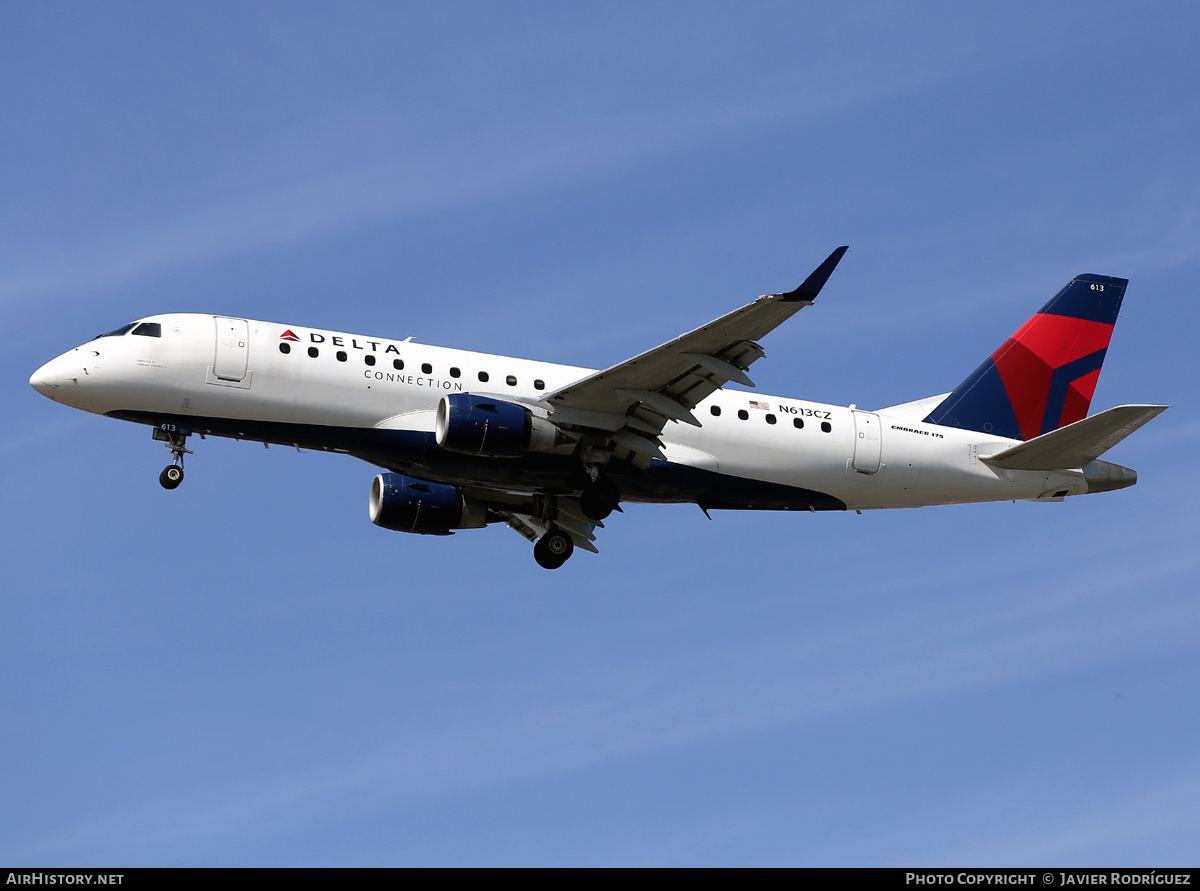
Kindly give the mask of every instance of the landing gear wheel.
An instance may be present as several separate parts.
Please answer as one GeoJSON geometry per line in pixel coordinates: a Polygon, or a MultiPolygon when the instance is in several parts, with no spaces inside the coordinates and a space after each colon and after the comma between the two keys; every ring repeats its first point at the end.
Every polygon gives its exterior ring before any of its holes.
{"type": "Polygon", "coordinates": [[[568,534],[557,528],[553,528],[548,531],[535,543],[534,550],[535,559],[540,566],[547,569],[555,569],[561,567],[571,555],[574,549],[574,542],[568,534]]]}
{"type": "Polygon", "coordinates": [[[184,456],[193,452],[186,448],[186,441],[192,430],[189,424],[162,421],[153,429],[152,434],[154,440],[163,442],[170,451],[174,459],[173,464],[168,466],[160,473],[159,482],[165,489],[172,490],[180,485],[184,477],[184,456]]]}
{"type": "Polygon", "coordinates": [[[601,521],[608,517],[619,504],[620,494],[616,485],[610,480],[601,477],[584,488],[579,500],[580,508],[588,518],[597,521],[601,521]]]}
{"type": "Polygon", "coordinates": [[[178,487],[181,483],[184,477],[184,473],[183,468],[177,465],[170,465],[161,472],[159,479],[160,484],[168,490],[172,490],[178,487]]]}

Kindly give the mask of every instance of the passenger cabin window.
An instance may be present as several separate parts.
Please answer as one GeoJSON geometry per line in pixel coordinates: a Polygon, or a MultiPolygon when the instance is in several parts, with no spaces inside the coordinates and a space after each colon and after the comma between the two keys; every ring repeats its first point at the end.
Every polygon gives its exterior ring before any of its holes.
{"type": "Polygon", "coordinates": [[[776,415],[768,413],[765,417],[766,417],[766,422],[770,425],[775,425],[777,421],[776,415]]]}
{"type": "Polygon", "coordinates": [[[798,417],[793,419],[793,426],[797,429],[803,429],[804,425],[803,419],[798,417]]]}
{"type": "Polygon", "coordinates": [[[506,384],[509,386],[517,386],[517,379],[515,375],[508,375],[506,378],[506,384]]]}
{"type": "Polygon", "coordinates": [[[749,415],[747,410],[741,409],[743,410],[738,410],[738,415],[739,419],[744,420],[748,420],[749,415]]]}
{"type": "Polygon", "coordinates": [[[307,351],[309,356],[313,358],[317,358],[319,356],[319,352],[318,348],[314,346],[310,346],[307,351]]]}
{"type": "Polygon", "coordinates": [[[710,408],[710,413],[714,416],[721,416],[721,410],[720,406],[716,405],[712,405],[710,408]]]}
{"type": "Polygon", "coordinates": [[[458,378],[461,376],[461,372],[459,368],[455,367],[450,367],[450,376],[453,378],[458,378]]]}
{"type": "Polygon", "coordinates": [[[822,421],[821,428],[822,432],[826,433],[830,433],[832,429],[831,424],[827,421],[822,421]]]}
{"type": "Polygon", "coordinates": [[[534,386],[536,390],[540,391],[545,389],[545,384],[544,380],[540,379],[535,379],[534,386]]]}
{"type": "Polygon", "coordinates": [[[280,342],[278,346],[279,350],[282,354],[290,354],[290,344],[286,342],[280,342]]]}
{"type": "Polygon", "coordinates": [[[364,356],[364,361],[367,366],[373,366],[376,364],[376,360],[375,356],[369,354],[364,356]]]}
{"type": "Polygon", "coordinates": [[[489,373],[485,371],[481,371],[477,374],[479,382],[488,382],[489,378],[489,373]]]}
{"type": "Polygon", "coordinates": [[[151,323],[147,322],[139,325],[131,331],[133,335],[153,337],[161,337],[161,323],[151,323]]]}
{"type": "Polygon", "coordinates": [[[336,357],[339,362],[347,362],[347,353],[343,351],[339,351],[336,353],[336,357]]]}
{"type": "Polygon", "coordinates": [[[423,374],[432,374],[432,365],[429,363],[423,363],[421,367],[423,374]]]}
{"type": "Polygon", "coordinates": [[[404,366],[404,363],[402,359],[394,359],[393,362],[393,366],[395,370],[403,370],[404,366]]]}
{"type": "Polygon", "coordinates": [[[131,322],[117,329],[96,336],[94,339],[99,339],[104,337],[117,336],[123,336],[129,332],[136,324],[131,322]]]}

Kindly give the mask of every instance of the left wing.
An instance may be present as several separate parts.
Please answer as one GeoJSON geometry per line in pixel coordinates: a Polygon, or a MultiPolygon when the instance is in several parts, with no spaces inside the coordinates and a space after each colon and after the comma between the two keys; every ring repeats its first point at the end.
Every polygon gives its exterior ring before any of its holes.
{"type": "Polygon", "coordinates": [[[700,426],[691,409],[730,380],[751,387],[755,386],[745,372],[752,363],[766,354],[756,341],[814,301],[848,248],[844,246],[837,248],[799,287],[789,292],[764,296],[706,325],[626,361],[547,394],[539,401],[556,425],[583,431],[599,431],[607,442],[599,444],[629,451],[633,463],[644,467],[652,457],[664,458],[659,436],[668,420],[700,426]]]}

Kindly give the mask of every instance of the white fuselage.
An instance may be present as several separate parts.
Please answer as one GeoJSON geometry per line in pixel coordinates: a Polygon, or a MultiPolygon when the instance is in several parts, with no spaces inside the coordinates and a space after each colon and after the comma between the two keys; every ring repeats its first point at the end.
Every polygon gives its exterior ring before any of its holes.
{"type": "MultiPolygon", "coordinates": [[[[444,394],[468,392],[535,406],[541,397],[593,373],[590,369],[329,331],[197,314],[168,314],[140,320],[159,324],[159,336],[126,334],[97,338],[58,357],[36,371],[30,381],[40,393],[72,407],[151,424],[161,419],[196,420],[196,431],[352,453],[393,469],[415,467],[436,481],[465,483],[462,456],[442,467],[432,438],[436,406],[444,394]],[[350,443],[365,430],[421,435],[420,456],[399,453],[386,460],[357,452],[350,443]],[[344,432],[323,438],[323,430],[344,432]]],[[[895,508],[937,504],[1062,497],[1088,491],[1082,472],[1003,471],[977,459],[1016,444],[1014,440],[921,422],[922,412],[872,412],[732,389],[719,389],[693,409],[702,427],[670,422],[661,437],[669,464],[733,478],[825,493],[851,509],[895,508]]],[[[635,487],[623,500],[693,501],[694,493],[638,495],[635,487]]],[[[521,474],[513,474],[508,488],[520,489],[521,474]]],[[[522,459],[475,459],[492,464],[522,459]]],[[[544,484],[535,479],[526,485],[534,492],[544,484]]]]}

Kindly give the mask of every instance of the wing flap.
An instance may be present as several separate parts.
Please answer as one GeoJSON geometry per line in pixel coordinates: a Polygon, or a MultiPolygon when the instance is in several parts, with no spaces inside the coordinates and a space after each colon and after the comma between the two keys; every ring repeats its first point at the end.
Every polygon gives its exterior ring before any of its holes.
{"type": "Polygon", "coordinates": [[[498,512],[508,526],[530,541],[535,541],[547,532],[552,526],[556,526],[571,536],[575,546],[587,551],[599,554],[598,549],[594,543],[596,539],[594,528],[603,528],[603,523],[588,518],[583,513],[576,500],[560,497],[556,503],[554,521],[548,521],[541,517],[511,512],[498,512]]]}

